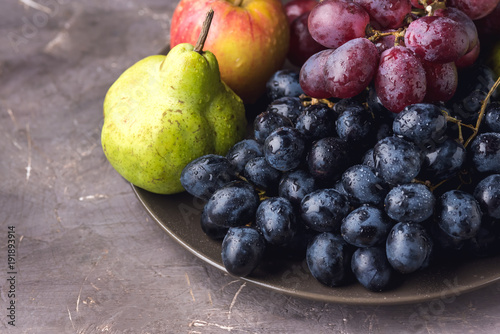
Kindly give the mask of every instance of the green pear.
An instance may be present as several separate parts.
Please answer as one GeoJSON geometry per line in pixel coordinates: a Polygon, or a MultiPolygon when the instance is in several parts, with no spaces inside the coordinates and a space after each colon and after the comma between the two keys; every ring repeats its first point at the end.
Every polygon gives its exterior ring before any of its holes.
{"type": "Polygon", "coordinates": [[[201,51],[203,41],[195,47],[187,43],[178,45],[171,49],[167,56],[159,55],[151,56],[139,61],[126,70],[109,89],[104,100],[104,121],[101,136],[103,150],[111,165],[129,182],[148,191],[161,194],[172,194],[184,191],[180,181],[181,171],[189,162],[202,155],[211,154],[225,155],[231,147],[245,136],[247,123],[243,101],[221,80],[217,58],[209,51],[201,51]]]}

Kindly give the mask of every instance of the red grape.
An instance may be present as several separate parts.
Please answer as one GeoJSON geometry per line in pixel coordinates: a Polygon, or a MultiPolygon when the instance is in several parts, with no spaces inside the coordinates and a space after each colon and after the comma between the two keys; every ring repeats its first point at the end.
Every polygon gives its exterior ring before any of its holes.
{"type": "Polygon", "coordinates": [[[311,10],[308,23],[309,30],[313,38],[319,43],[329,48],[337,48],[349,40],[365,36],[365,30],[370,20],[369,14],[360,6],[355,3],[342,0],[324,0],[311,10]]]}
{"type": "Polygon", "coordinates": [[[288,54],[288,58],[293,65],[302,66],[306,60],[314,54],[326,48],[315,41],[309,32],[307,23],[310,12],[306,12],[293,21],[290,26],[290,42],[288,54]]]}
{"type": "Polygon", "coordinates": [[[389,110],[396,113],[400,112],[408,105],[422,102],[426,93],[426,73],[419,59],[407,48],[400,46],[396,46],[385,51],[381,54],[379,66],[375,78],[375,88],[381,103],[389,110]]]}
{"type": "Polygon", "coordinates": [[[401,27],[405,18],[411,11],[411,4],[409,0],[352,0],[356,3],[363,7],[368,13],[373,20],[377,22],[381,29],[395,29],[401,27]]]}
{"type": "Polygon", "coordinates": [[[420,2],[419,0],[410,0],[411,3],[413,7],[423,9],[424,7],[420,2]]]}
{"type": "Polygon", "coordinates": [[[405,34],[405,45],[418,56],[428,61],[434,62],[445,63],[455,61],[467,52],[469,45],[469,39],[465,30],[460,24],[450,18],[435,16],[424,16],[412,22],[408,27],[405,34]]]}
{"type": "Polygon", "coordinates": [[[476,26],[481,37],[491,37],[495,41],[497,41],[500,34],[500,2],[493,11],[486,16],[480,19],[475,21],[476,26]]]}
{"type": "Polygon", "coordinates": [[[429,102],[447,101],[452,98],[457,88],[458,80],[457,68],[453,62],[441,64],[442,63],[433,63],[421,60],[426,73],[426,81],[427,89],[424,101],[429,102]]]}
{"type": "Polygon", "coordinates": [[[318,4],[318,0],[292,0],[284,5],[285,13],[288,19],[289,25],[297,18],[303,14],[309,12],[318,4]]]}
{"type": "Polygon", "coordinates": [[[300,85],[303,90],[305,94],[317,98],[327,98],[331,97],[326,88],[324,71],[327,58],[334,52],[334,49],[327,49],[317,53],[312,56],[305,62],[300,71],[299,80],[300,85]]]}
{"type": "Polygon", "coordinates": [[[479,56],[480,52],[480,43],[478,42],[475,47],[463,56],[456,61],[455,62],[456,67],[460,69],[472,66],[475,63],[479,56]]]}
{"type": "Polygon", "coordinates": [[[372,42],[365,38],[358,38],[349,41],[338,48],[328,56],[325,66],[326,66],[325,75],[327,89],[332,97],[341,98],[348,98],[359,94],[369,85],[376,71],[379,59],[379,55],[378,50],[372,42]]]}
{"type": "Polygon", "coordinates": [[[459,9],[469,16],[472,20],[476,20],[484,17],[493,11],[498,4],[499,4],[499,0],[448,0],[446,4],[450,7],[454,7],[459,9]]]}
{"type": "Polygon", "coordinates": [[[444,9],[439,9],[434,12],[434,15],[449,18],[455,21],[461,25],[465,30],[467,34],[469,41],[469,46],[467,52],[471,51],[477,44],[479,40],[478,39],[478,34],[476,26],[472,20],[462,11],[456,8],[450,7],[444,9]]]}

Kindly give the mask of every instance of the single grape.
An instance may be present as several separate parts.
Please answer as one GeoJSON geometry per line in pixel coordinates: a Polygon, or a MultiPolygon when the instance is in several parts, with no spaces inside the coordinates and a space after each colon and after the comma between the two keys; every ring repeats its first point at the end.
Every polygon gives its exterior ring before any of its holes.
{"type": "Polygon", "coordinates": [[[310,142],[326,137],[335,136],[335,123],[337,116],[335,112],[331,108],[324,104],[316,104],[305,107],[303,112],[299,116],[294,127],[304,135],[304,138],[310,142]]]}
{"type": "Polygon", "coordinates": [[[203,210],[201,215],[200,222],[201,227],[203,232],[212,239],[217,240],[222,240],[225,236],[229,228],[221,226],[212,222],[210,218],[207,214],[206,210],[203,210]]]}
{"type": "Polygon", "coordinates": [[[240,227],[234,227],[230,228],[223,240],[221,254],[223,265],[230,274],[242,277],[250,275],[259,264],[260,264],[265,252],[266,247],[266,243],[262,235],[253,227],[242,226],[240,227]]]}
{"type": "Polygon", "coordinates": [[[472,160],[476,169],[480,172],[487,172],[500,173],[500,133],[492,132],[479,134],[472,142],[471,147],[472,160]]]}
{"type": "Polygon", "coordinates": [[[396,46],[383,52],[380,57],[380,63],[375,78],[375,87],[378,97],[385,108],[397,114],[408,105],[422,102],[426,94],[426,73],[419,59],[407,48],[400,46],[396,46]]]}
{"type": "Polygon", "coordinates": [[[377,143],[374,147],[373,155],[375,164],[375,170],[385,181],[391,185],[397,185],[411,182],[419,173],[422,162],[421,152],[414,144],[399,137],[391,136],[393,137],[387,137],[377,142],[377,143]]]}
{"type": "Polygon", "coordinates": [[[362,6],[376,23],[383,29],[387,28],[392,29],[396,29],[402,27],[406,16],[410,14],[412,8],[410,0],[354,0],[352,1],[362,6]]]}
{"type": "Polygon", "coordinates": [[[300,71],[299,80],[301,87],[306,94],[312,97],[320,99],[323,98],[330,98],[331,96],[326,87],[326,81],[324,73],[325,65],[328,58],[334,51],[334,49],[326,49],[312,55],[302,66],[300,71]]]}
{"type": "Polygon", "coordinates": [[[424,98],[424,102],[428,102],[449,101],[454,95],[458,85],[458,76],[457,67],[454,62],[446,63],[435,63],[426,61],[422,59],[422,63],[426,73],[426,94],[424,98]]]}
{"type": "Polygon", "coordinates": [[[271,197],[262,201],[259,206],[256,213],[256,226],[261,232],[267,242],[267,243],[275,245],[284,245],[290,242],[296,233],[298,228],[293,206],[287,198],[279,197],[271,197]]]}
{"type": "Polygon", "coordinates": [[[428,266],[433,246],[432,238],[422,225],[415,223],[408,223],[398,222],[391,230],[386,242],[386,252],[387,258],[392,267],[399,272],[404,274],[408,274],[424,268],[428,266]]]}
{"type": "Polygon", "coordinates": [[[297,18],[305,13],[309,12],[318,4],[318,0],[292,0],[284,4],[284,10],[288,20],[289,24],[290,24],[297,18]]]}
{"type": "Polygon", "coordinates": [[[311,274],[322,284],[333,287],[343,285],[350,281],[351,277],[351,260],[353,251],[353,247],[347,244],[343,238],[332,233],[324,232],[315,236],[307,248],[306,255],[306,261],[311,274]]]}
{"type": "Polygon", "coordinates": [[[466,53],[469,52],[477,46],[479,42],[477,29],[472,19],[468,16],[464,12],[457,8],[452,7],[448,7],[444,9],[437,9],[434,13],[435,16],[446,17],[451,19],[455,21],[461,25],[465,30],[467,34],[469,42],[469,45],[467,49],[466,53]]]}
{"type": "Polygon", "coordinates": [[[461,24],[447,17],[433,16],[423,16],[414,21],[407,27],[404,38],[406,47],[408,48],[418,56],[430,62],[446,63],[456,61],[468,51],[470,42],[466,31],[461,24]]]}
{"type": "Polygon", "coordinates": [[[266,90],[268,98],[272,101],[285,97],[298,97],[304,93],[299,83],[299,72],[291,69],[282,69],[275,72],[266,83],[266,90]]]}
{"type": "Polygon", "coordinates": [[[480,43],[478,42],[475,47],[464,55],[454,62],[457,69],[462,69],[470,67],[474,65],[478,59],[480,54],[481,49],[480,47],[480,43]]]}
{"type": "Polygon", "coordinates": [[[418,178],[438,182],[454,176],[460,171],[466,159],[466,150],[462,144],[452,138],[448,138],[441,143],[435,143],[425,150],[421,172],[418,178]]]}
{"type": "Polygon", "coordinates": [[[208,200],[215,191],[231,181],[235,180],[238,178],[236,170],[226,157],[212,154],[210,154],[198,158],[188,163],[181,173],[180,181],[185,190],[191,195],[204,200],[208,200]]]}
{"type": "Polygon", "coordinates": [[[485,110],[485,115],[484,117],[485,123],[492,132],[495,132],[500,133],[500,102],[492,102],[487,105],[487,106],[485,110]]]}
{"type": "Polygon", "coordinates": [[[368,205],[364,205],[350,212],[343,220],[341,226],[341,235],[348,243],[357,247],[369,247],[382,244],[384,243],[393,224],[381,209],[368,205]]]}
{"type": "Polygon", "coordinates": [[[260,157],[264,155],[261,144],[259,144],[256,140],[252,139],[244,139],[231,147],[226,156],[229,161],[235,168],[238,173],[242,173],[246,165],[249,160],[256,157],[260,157]]]}
{"type": "Polygon", "coordinates": [[[336,131],[339,137],[344,140],[351,143],[360,143],[367,139],[373,133],[374,125],[374,118],[372,114],[369,110],[364,108],[351,107],[345,109],[339,116],[336,122],[336,131]]]}
{"type": "Polygon", "coordinates": [[[447,119],[439,107],[433,104],[423,103],[408,105],[407,107],[397,115],[393,122],[393,130],[394,134],[401,136],[410,141],[418,145],[430,142],[440,142],[447,129],[447,119]]]}
{"type": "Polygon", "coordinates": [[[388,187],[381,177],[376,175],[374,168],[364,165],[358,164],[350,167],[342,174],[342,185],[346,192],[350,196],[354,197],[357,201],[361,203],[377,205],[382,204],[388,191],[388,187]]]}
{"type": "Polygon", "coordinates": [[[431,217],[433,213],[435,202],[435,198],[434,196],[427,186],[417,183],[409,183],[394,187],[390,190],[385,199],[384,204],[385,211],[389,217],[398,222],[405,222],[420,223],[431,217]]]}
{"type": "Polygon", "coordinates": [[[244,168],[243,174],[245,178],[257,188],[265,191],[267,196],[272,196],[276,195],[278,191],[278,187],[281,177],[282,173],[271,166],[269,164],[264,157],[257,157],[248,161],[244,168]]]}
{"type": "Polygon", "coordinates": [[[472,238],[480,228],[482,216],[482,212],[478,203],[471,194],[461,190],[450,190],[441,195],[438,201],[438,205],[436,209],[438,225],[445,233],[458,240],[464,240],[472,238]]]}
{"type": "Polygon", "coordinates": [[[270,111],[266,111],[256,116],[253,124],[254,126],[254,137],[256,141],[262,144],[264,143],[266,138],[276,129],[282,127],[293,127],[292,121],[288,118],[284,116],[274,112],[270,111]]]}
{"type": "Polygon", "coordinates": [[[479,182],[476,186],[473,193],[474,198],[478,201],[483,213],[488,216],[495,219],[500,219],[500,174],[493,174],[486,177],[479,182]]]}
{"type": "Polygon", "coordinates": [[[272,132],[266,139],[263,147],[266,160],[272,167],[282,172],[296,169],[301,164],[305,151],[305,143],[302,135],[296,128],[282,127],[272,132]]]}
{"type": "Polygon", "coordinates": [[[339,138],[335,137],[326,137],[314,142],[307,156],[307,160],[309,171],[312,176],[327,186],[333,185],[335,182],[350,165],[352,160],[352,154],[346,142],[339,138]]]}
{"type": "Polygon", "coordinates": [[[303,109],[300,98],[296,97],[282,97],[270,103],[267,109],[267,111],[273,112],[281,115],[288,118],[294,123],[295,121],[302,111],[303,109]]]}
{"type": "Polygon", "coordinates": [[[318,189],[318,185],[312,175],[308,172],[304,170],[299,169],[291,172],[284,173],[279,183],[279,196],[286,198],[295,206],[299,206],[303,198],[308,194],[318,189]]]}
{"type": "Polygon", "coordinates": [[[207,215],[206,219],[219,226],[226,227],[243,226],[254,220],[255,212],[259,204],[259,197],[252,185],[247,182],[241,181],[232,181],[216,191],[208,201],[204,207],[205,214],[207,215]]]}
{"type": "Polygon", "coordinates": [[[336,190],[329,188],[327,189],[320,189],[308,194],[302,199],[300,207],[301,217],[304,224],[314,230],[320,232],[338,232],[343,218],[348,214],[350,208],[348,198],[336,190]]]}
{"type": "Polygon", "coordinates": [[[486,16],[492,12],[498,4],[498,0],[448,0],[447,3],[448,6],[457,8],[464,12],[468,16],[473,20],[477,20],[486,16]]]}
{"type": "Polygon", "coordinates": [[[319,43],[328,48],[337,48],[348,41],[357,38],[365,36],[365,29],[370,20],[369,14],[363,8],[357,4],[352,2],[341,0],[324,0],[312,9],[310,13],[308,25],[311,36],[319,43]]]}
{"type": "Polygon", "coordinates": [[[387,259],[386,251],[384,247],[368,247],[366,248],[359,248],[353,253],[351,261],[351,266],[354,276],[361,285],[370,291],[379,292],[388,290],[394,284],[395,272],[387,259]]]}
{"type": "Polygon", "coordinates": [[[327,48],[326,47],[318,43],[311,35],[308,28],[308,18],[310,13],[308,12],[301,15],[290,24],[290,43],[287,57],[294,66],[301,66],[313,55],[327,48]]]}

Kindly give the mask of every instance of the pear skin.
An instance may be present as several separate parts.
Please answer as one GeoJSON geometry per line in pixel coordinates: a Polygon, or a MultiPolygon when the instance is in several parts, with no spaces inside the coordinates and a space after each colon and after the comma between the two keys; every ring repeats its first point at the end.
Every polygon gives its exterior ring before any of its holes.
{"type": "Polygon", "coordinates": [[[242,100],[221,80],[217,60],[210,51],[197,52],[192,45],[184,43],[172,48],[166,56],[158,55],[147,57],[128,68],[109,89],[104,100],[104,122],[101,135],[102,148],[110,163],[126,180],[139,187],[158,194],[172,194],[184,191],[180,181],[181,171],[189,162],[202,155],[211,154],[225,155],[229,148],[245,136],[247,121],[245,117],[245,110],[242,100]]]}

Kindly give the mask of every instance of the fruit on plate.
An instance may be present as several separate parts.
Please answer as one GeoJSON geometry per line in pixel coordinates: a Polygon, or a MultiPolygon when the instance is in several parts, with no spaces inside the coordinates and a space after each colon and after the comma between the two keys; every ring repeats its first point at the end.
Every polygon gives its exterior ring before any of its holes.
{"type": "Polygon", "coordinates": [[[215,54],[219,63],[222,80],[246,103],[254,103],[265,91],[266,82],[272,74],[283,66],[289,46],[289,27],[282,3],[278,0],[181,0],[174,11],[171,23],[170,42],[171,48],[180,43],[195,43],[201,28],[200,18],[212,7],[215,12],[211,32],[206,41],[206,48],[215,54]]]}
{"type": "MultiPolygon", "coordinates": [[[[172,48],[167,56],[159,55],[150,56],[139,61],[126,70],[109,89],[104,100],[104,121],[101,137],[103,150],[111,165],[129,182],[148,191],[161,194],[170,194],[180,192],[184,190],[179,179],[182,169],[192,160],[206,154],[225,154],[234,143],[243,138],[246,130],[245,108],[241,99],[221,80],[217,59],[211,51],[203,51],[203,37],[196,46],[185,43],[172,48]]],[[[205,20],[207,28],[202,35],[206,36],[210,20],[205,20]]]]}

